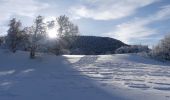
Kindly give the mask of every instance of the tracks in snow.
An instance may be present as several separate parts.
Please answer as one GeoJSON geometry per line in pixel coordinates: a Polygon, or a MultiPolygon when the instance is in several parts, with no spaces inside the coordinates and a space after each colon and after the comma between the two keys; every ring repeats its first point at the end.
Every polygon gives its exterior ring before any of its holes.
{"type": "Polygon", "coordinates": [[[170,92],[170,68],[167,66],[157,65],[147,64],[136,62],[126,60],[122,60],[113,56],[83,56],[85,57],[81,57],[77,62],[73,63],[74,68],[78,70],[92,79],[100,82],[103,84],[108,85],[112,85],[122,87],[122,86],[126,88],[133,89],[152,90],[156,90],[166,92],[170,92]]]}

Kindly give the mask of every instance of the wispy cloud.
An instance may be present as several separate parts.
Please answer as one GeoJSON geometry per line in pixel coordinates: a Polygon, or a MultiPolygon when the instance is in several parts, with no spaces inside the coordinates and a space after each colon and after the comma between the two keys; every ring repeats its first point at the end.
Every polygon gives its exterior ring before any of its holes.
{"type": "Polygon", "coordinates": [[[4,30],[6,30],[6,28],[3,24],[2,26],[3,22],[5,22],[9,20],[9,18],[16,16],[24,16],[28,18],[28,17],[32,17],[36,15],[38,11],[47,7],[48,5],[44,3],[40,3],[35,1],[36,0],[1,0],[0,7],[0,14],[1,12],[0,19],[1,24],[0,26],[1,28],[0,33],[5,32],[4,30]]]}
{"type": "Polygon", "coordinates": [[[47,7],[48,6],[47,4],[43,4],[35,1],[36,0],[26,0],[28,1],[20,0],[3,0],[0,5],[0,11],[1,13],[0,20],[4,20],[2,19],[7,18],[11,16],[11,15],[15,15],[28,16],[32,16],[34,15],[40,10],[47,7]]]}
{"type": "Polygon", "coordinates": [[[87,2],[84,4],[80,4],[77,6],[72,6],[69,12],[76,18],[91,18],[97,20],[106,20],[117,19],[129,16],[135,13],[137,9],[151,4],[158,1],[159,0],[106,0],[108,1],[104,0],[84,0],[87,2]]]}
{"type": "Polygon", "coordinates": [[[83,35],[88,35],[107,36],[119,39],[125,42],[130,43],[136,43],[140,40],[143,44],[146,40],[150,41],[150,39],[154,40],[164,36],[165,35],[163,32],[168,32],[169,29],[164,29],[169,25],[170,17],[170,5],[168,5],[170,2],[169,0],[0,0],[0,35],[5,33],[8,28],[7,25],[9,21],[12,17],[17,17],[17,19],[21,20],[24,26],[31,25],[33,20],[36,16],[40,14],[46,17],[45,21],[46,20],[51,20],[60,15],[65,14],[71,18],[74,22],[78,24],[80,29],[81,33],[86,33],[83,35]],[[135,16],[139,16],[136,19],[135,16]],[[130,20],[129,18],[135,18],[130,20]],[[144,15],[145,17],[141,17],[144,15]],[[155,34],[157,37],[155,38],[155,34]],[[80,20],[73,20],[78,19],[80,20]],[[160,35],[161,32],[163,33],[160,35]]]}
{"type": "Polygon", "coordinates": [[[149,28],[148,25],[152,24],[154,22],[161,21],[165,20],[170,19],[169,17],[170,15],[170,5],[166,5],[168,6],[163,6],[159,11],[154,14],[147,16],[149,17],[141,18],[135,18],[135,19],[128,22],[117,25],[115,30],[112,32],[106,34],[108,35],[115,38],[119,39],[125,42],[129,43],[133,41],[135,40],[133,39],[139,40],[139,39],[141,40],[142,38],[145,39],[150,36],[153,35],[159,34],[158,29],[149,28]]]}

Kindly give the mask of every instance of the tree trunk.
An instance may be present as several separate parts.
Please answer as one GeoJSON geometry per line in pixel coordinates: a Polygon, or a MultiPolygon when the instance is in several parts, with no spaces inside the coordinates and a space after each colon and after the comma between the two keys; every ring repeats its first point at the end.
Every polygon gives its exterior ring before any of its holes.
{"type": "Polygon", "coordinates": [[[31,47],[30,56],[31,59],[34,59],[35,57],[35,51],[34,47],[31,47]]]}
{"type": "Polygon", "coordinates": [[[16,51],[16,43],[12,43],[12,48],[11,48],[13,53],[17,52],[16,51]]]}

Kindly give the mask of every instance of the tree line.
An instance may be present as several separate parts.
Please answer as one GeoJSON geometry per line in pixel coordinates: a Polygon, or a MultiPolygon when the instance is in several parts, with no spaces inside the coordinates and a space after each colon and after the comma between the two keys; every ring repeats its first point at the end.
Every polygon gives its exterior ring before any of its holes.
{"type": "Polygon", "coordinates": [[[159,41],[159,43],[152,47],[154,48],[150,49],[149,50],[148,46],[136,45],[132,46],[134,45],[130,46],[124,46],[119,48],[114,52],[117,53],[121,54],[124,53],[141,53],[142,51],[142,55],[145,56],[158,60],[163,61],[170,61],[170,35],[166,35],[164,38],[159,41]]]}
{"type": "Polygon", "coordinates": [[[50,42],[49,44],[50,39],[49,39],[47,30],[49,30],[52,28],[57,28],[55,33],[52,33],[58,35],[55,39],[52,46],[55,49],[51,50],[53,53],[58,54],[60,53],[61,49],[66,49],[68,44],[75,40],[72,38],[79,35],[79,29],[77,25],[73,24],[69,19],[70,18],[64,15],[58,17],[57,16],[56,20],[53,20],[45,22],[43,16],[37,16],[34,21],[34,22],[31,26],[23,28],[21,21],[20,21],[15,18],[11,19],[9,23],[9,28],[7,32],[7,36],[5,36],[5,38],[0,39],[0,42],[5,41],[5,48],[8,48],[11,52],[15,53],[17,49],[22,50],[29,51],[30,53],[30,58],[34,59],[37,51],[41,52],[50,51],[50,45],[49,47],[50,42]]]}

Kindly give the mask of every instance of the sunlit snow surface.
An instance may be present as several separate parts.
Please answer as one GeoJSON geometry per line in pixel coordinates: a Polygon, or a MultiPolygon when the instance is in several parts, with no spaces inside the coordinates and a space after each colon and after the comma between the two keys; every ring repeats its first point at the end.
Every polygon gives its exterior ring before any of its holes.
{"type": "Polygon", "coordinates": [[[129,92],[136,92],[139,96],[141,92],[142,93],[150,93],[152,97],[153,96],[156,95],[165,96],[165,98],[163,97],[159,99],[162,100],[170,100],[170,64],[158,62],[153,60],[137,56],[137,55],[132,54],[126,55],[110,55],[90,56],[66,56],[73,65],[74,68],[78,70],[84,75],[88,76],[91,79],[97,81],[100,85],[102,87],[108,88],[111,90],[116,88],[118,89],[122,89],[129,90],[129,92]]]}
{"type": "Polygon", "coordinates": [[[129,54],[125,55],[102,55],[98,56],[72,55],[58,56],[50,54],[36,53],[36,59],[29,59],[29,52],[18,51],[14,54],[6,50],[0,50],[0,100],[170,100],[170,68],[169,64],[165,64],[138,56],[129,54]]]}

